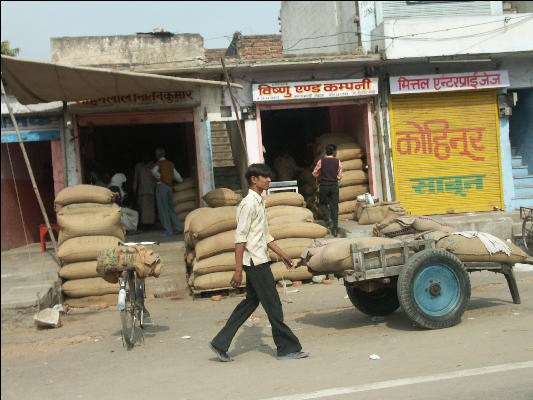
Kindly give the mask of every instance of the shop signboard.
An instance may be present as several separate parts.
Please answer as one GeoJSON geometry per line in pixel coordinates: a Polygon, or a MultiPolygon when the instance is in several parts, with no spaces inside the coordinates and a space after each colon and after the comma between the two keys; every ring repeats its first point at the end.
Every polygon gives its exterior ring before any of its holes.
{"type": "MultiPolygon", "coordinates": [[[[19,130],[23,141],[27,142],[32,141],[59,140],[60,138],[60,117],[56,116],[17,116],[16,119],[19,130]]],[[[10,117],[2,117],[1,126],[1,142],[5,143],[18,142],[18,137],[15,128],[10,117]]]]}
{"type": "Polygon", "coordinates": [[[110,96],[94,99],[82,100],[68,103],[69,111],[76,112],[108,112],[149,109],[165,109],[177,107],[192,106],[196,105],[200,103],[200,94],[198,89],[193,88],[185,90],[162,92],[138,93],[132,93],[120,96],[110,96]]]}
{"type": "Polygon", "coordinates": [[[342,80],[314,81],[296,82],[261,83],[253,85],[253,102],[259,102],[317,100],[323,100],[376,95],[378,95],[378,78],[352,78],[354,79],[342,80]]]}
{"type": "Polygon", "coordinates": [[[509,87],[509,77],[507,69],[498,71],[491,71],[426,75],[402,76],[390,77],[390,88],[391,94],[401,94],[416,93],[439,92],[465,90],[473,90],[509,87]]]}

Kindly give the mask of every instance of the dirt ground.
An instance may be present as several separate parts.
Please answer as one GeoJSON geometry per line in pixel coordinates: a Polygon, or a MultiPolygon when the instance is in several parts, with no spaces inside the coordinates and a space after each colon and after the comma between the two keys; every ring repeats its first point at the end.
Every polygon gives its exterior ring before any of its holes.
{"type": "Polygon", "coordinates": [[[459,325],[444,330],[424,330],[414,325],[400,309],[386,318],[372,318],[356,311],[347,298],[341,282],[290,287],[287,293],[280,289],[286,320],[311,356],[305,360],[277,361],[269,323],[261,307],[256,311],[257,324],[239,329],[230,351],[235,363],[218,363],[206,344],[218,331],[242,296],[224,297],[220,302],[206,299],[155,299],[147,302],[156,325],[144,331],[144,340],[128,352],[122,345],[119,314],[115,307],[73,309],[62,318],[63,326],[56,329],[36,329],[28,316],[3,323],[1,349],[2,399],[115,399],[122,396],[132,399],[156,398],[161,399],[267,399],[290,400],[309,398],[350,399],[449,398],[450,394],[459,399],[533,399],[533,334],[533,271],[517,272],[522,304],[513,304],[503,276],[485,272],[471,275],[473,289],[470,303],[459,325]],[[380,360],[370,360],[370,354],[379,354],[380,360]]]}

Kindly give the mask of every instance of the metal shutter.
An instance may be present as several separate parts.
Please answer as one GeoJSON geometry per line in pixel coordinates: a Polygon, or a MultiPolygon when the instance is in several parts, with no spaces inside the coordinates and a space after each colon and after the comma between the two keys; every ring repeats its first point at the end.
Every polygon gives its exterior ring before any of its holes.
{"type": "Polygon", "coordinates": [[[500,156],[499,133],[499,123],[496,90],[420,94],[392,95],[389,102],[396,195],[409,214],[430,214],[487,211],[504,207],[500,156]]]}

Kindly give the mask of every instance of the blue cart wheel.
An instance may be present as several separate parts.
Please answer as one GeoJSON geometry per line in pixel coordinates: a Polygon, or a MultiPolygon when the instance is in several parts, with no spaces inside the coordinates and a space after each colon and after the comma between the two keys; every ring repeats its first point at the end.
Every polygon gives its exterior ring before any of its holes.
{"type": "Polygon", "coordinates": [[[423,327],[433,329],[443,328],[455,325],[459,322],[469,300],[471,290],[469,276],[462,264],[453,254],[441,249],[428,249],[415,254],[402,269],[398,279],[398,299],[404,310],[411,319],[423,327]]]}

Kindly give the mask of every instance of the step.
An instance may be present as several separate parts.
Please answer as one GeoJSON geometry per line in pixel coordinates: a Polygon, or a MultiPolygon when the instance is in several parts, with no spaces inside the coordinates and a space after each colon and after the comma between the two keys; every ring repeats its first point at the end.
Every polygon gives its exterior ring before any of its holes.
{"type": "Polygon", "coordinates": [[[231,145],[230,138],[228,137],[212,137],[211,140],[213,146],[220,144],[227,145],[231,145]]]}
{"type": "Polygon", "coordinates": [[[528,166],[526,165],[520,165],[522,166],[512,168],[513,177],[527,176],[529,172],[528,171],[528,166]]]}
{"type": "Polygon", "coordinates": [[[512,156],[514,156],[518,155],[519,149],[518,147],[511,147],[511,152],[512,156]]]}
{"type": "Polygon", "coordinates": [[[513,180],[514,185],[515,189],[517,187],[526,187],[532,185],[533,185],[533,175],[527,175],[523,176],[515,176],[513,180]]]}
{"type": "Polygon", "coordinates": [[[522,162],[522,156],[518,155],[514,156],[512,156],[512,167],[519,167],[523,165],[522,162]]]}
{"type": "Polygon", "coordinates": [[[231,145],[225,144],[214,144],[213,143],[212,148],[213,153],[218,152],[226,152],[232,154],[232,152],[231,145]]]}
{"type": "Polygon", "coordinates": [[[514,191],[515,197],[520,198],[525,198],[529,197],[533,198],[533,185],[529,185],[527,186],[520,186],[516,187],[515,185],[514,191]]]}
{"type": "Polygon", "coordinates": [[[511,202],[513,210],[514,209],[518,209],[521,207],[528,207],[533,208],[533,198],[517,198],[513,197],[511,202]]]}

